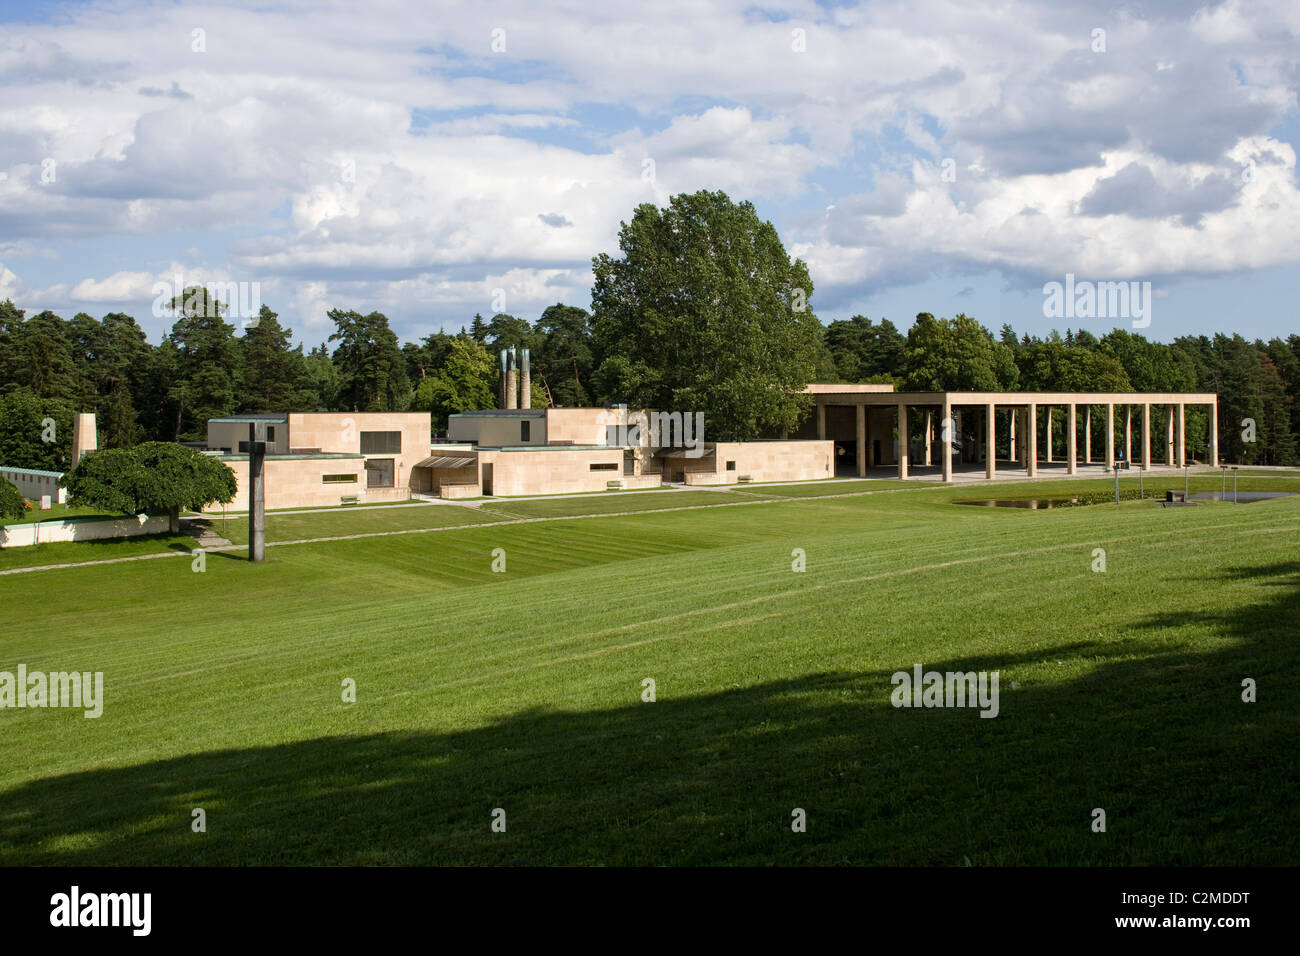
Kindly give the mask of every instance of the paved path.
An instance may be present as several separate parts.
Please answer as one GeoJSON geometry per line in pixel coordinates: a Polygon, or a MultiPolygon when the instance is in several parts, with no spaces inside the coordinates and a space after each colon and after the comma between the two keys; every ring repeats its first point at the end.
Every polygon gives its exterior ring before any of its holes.
{"type": "MultiPolygon", "coordinates": [[[[941,483],[919,484],[905,487],[860,490],[831,494],[794,497],[785,497],[770,493],[765,497],[761,486],[741,491],[735,486],[696,486],[691,490],[731,491],[746,495],[751,500],[680,506],[619,512],[533,517],[510,515],[499,521],[431,528],[417,528],[266,542],[269,547],[319,543],[414,534],[427,534],[523,524],[658,514],[715,508],[814,502],[871,495],[919,492],[947,487],[941,483]]],[[[169,551],[129,557],[11,569],[0,571],[0,576],[58,569],[110,564],[170,557],[191,557],[193,551],[169,551]]],[[[1002,485],[1005,481],[983,479],[963,483],[966,487],[1002,485]]],[[[246,550],[246,545],[227,544],[204,548],[205,551],[246,550]]],[[[483,503],[496,503],[505,500],[547,500],[551,498],[581,498],[587,495],[561,495],[538,499],[489,499],[483,503]]],[[[275,512],[275,514],[328,512],[338,513],[338,507],[294,512],[275,512]]],[[[1169,477],[1181,473],[1181,469],[1168,469],[1162,477],[1169,477]]],[[[373,506],[377,508],[396,507],[421,507],[417,505],[373,506]]],[[[782,485],[819,483],[815,482],[787,482],[782,485]]],[[[1123,475],[1123,478],[1136,477],[1137,472],[1123,475]]]]}

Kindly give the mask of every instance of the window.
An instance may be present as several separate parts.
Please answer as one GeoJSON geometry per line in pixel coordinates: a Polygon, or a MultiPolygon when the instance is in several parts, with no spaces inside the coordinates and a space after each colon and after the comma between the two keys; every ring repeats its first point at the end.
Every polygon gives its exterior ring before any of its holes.
{"type": "Polygon", "coordinates": [[[249,441],[239,441],[237,447],[238,453],[245,454],[249,452],[249,441]]]}
{"type": "Polygon", "coordinates": [[[401,432],[371,432],[361,431],[360,436],[360,450],[362,454],[401,454],[401,432]]]}
{"type": "Polygon", "coordinates": [[[594,472],[599,471],[618,471],[618,463],[592,463],[590,466],[590,470],[594,472]]]}
{"type": "Polygon", "coordinates": [[[531,422],[527,421],[521,421],[520,426],[520,440],[523,442],[530,442],[531,422]]]}
{"type": "Polygon", "coordinates": [[[726,471],[736,471],[736,463],[734,460],[726,461],[726,471]]]}
{"type": "Polygon", "coordinates": [[[275,427],[268,425],[265,430],[266,431],[266,435],[265,439],[267,443],[275,443],[275,427]]]}
{"type": "Polygon", "coordinates": [[[355,483],[357,480],[357,476],[354,472],[353,474],[327,474],[322,476],[323,483],[355,483]]]}
{"type": "Polygon", "coordinates": [[[367,487],[376,488],[385,488],[394,487],[394,459],[368,459],[365,463],[367,478],[367,487]]]}

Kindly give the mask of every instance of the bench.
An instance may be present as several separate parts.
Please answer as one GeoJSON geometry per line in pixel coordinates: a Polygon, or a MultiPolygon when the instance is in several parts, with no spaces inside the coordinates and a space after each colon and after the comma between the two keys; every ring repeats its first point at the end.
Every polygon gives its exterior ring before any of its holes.
{"type": "Polygon", "coordinates": [[[622,488],[623,484],[621,480],[611,480],[606,483],[607,490],[617,490],[622,488]]]}
{"type": "Polygon", "coordinates": [[[341,505],[354,505],[359,503],[359,496],[357,494],[341,496],[341,505]]]}
{"type": "Polygon", "coordinates": [[[738,483],[750,483],[752,480],[752,476],[748,475],[741,475],[737,478],[738,483]]]}

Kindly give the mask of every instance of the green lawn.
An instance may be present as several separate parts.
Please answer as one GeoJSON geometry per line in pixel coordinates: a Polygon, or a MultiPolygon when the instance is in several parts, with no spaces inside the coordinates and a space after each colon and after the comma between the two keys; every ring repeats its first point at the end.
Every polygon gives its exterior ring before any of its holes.
{"type": "Polygon", "coordinates": [[[15,518],[11,517],[0,519],[0,524],[19,524],[40,521],[51,521],[80,516],[93,516],[110,514],[102,509],[86,507],[72,507],[65,504],[52,503],[49,510],[41,510],[38,503],[33,505],[32,509],[20,517],[15,518]]]}
{"type": "MultiPolygon", "coordinates": [[[[265,518],[267,542],[299,540],[309,538],[476,524],[497,519],[490,515],[480,515],[476,509],[453,505],[422,505],[409,507],[361,511],[337,510],[293,514],[267,513],[265,518]]],[[[248,540],[248,515],[222,519],[218,515],[204,519],[210,529],[233,543],[246,545],[248,540]]]]}
{"type": "MultiPolygon", "coordinates": [[[[185,557],[5,576],[0,669],[104,671],[107,703],[98,721],[64,710],[0,710],[0,864],[848,863],[863,864],[1300,864],[1300,711],[1292,691],[1300,666],[1300,498],[1164,510],[1148,502],[1047,511],[971,508],[952,501],[975,497],[1050,497],[1111,486],[1105,479],[970,489],[859,483],[873,494],[777,500],[801,487],[853,492],[858,482],[567,501],[501,503],[508,514],[555,518],[607,505],[691,505],[683,510],[466,527],[270,548],[266,564],[250,565],[240,552],[210,553],[200,575],[185,557]],[[981,720],[974,710],[892,708],[890,675],[919,663],[931,669],[999,671],[1000,716],[981,720]],[[1241,702],[1242,678],[1258,682],[1259,703],[1241,702]],[[794,807],[807,810],[807,833],[790,832],[794,807]],[[208,833],[190,831],[194,807],[206,809],[208,833]],[[1107,833],[1090,831],[1093,808],[1107,810],[1107,833]],[[344,678],[357,681],[357,704],[339,699],[344,678]],[[489,829],[495,807],[506,809],[507,833],[489,829]],[[643,679],[657,681],[657,701],[641,701],[643,679]],[[506,573],[492,573],[493,550],[504,549],[506,573]],[[791,571],[793,549],[806,554],[806,572],[791,571]],[[1106,550],[1106,572],[1093,572],[1095,548],[1106,550]]],[[[440,521],[505,521],[490,503],[482,514],[446,506],[267,518],[271,540],[371,530],[425,530],[440,521]]],[[[1239,479],[1239,489],[1300,490],[1300,478],[1239,479]]],[[[1192,480],[1193,490],[1219,490],[1218,475],[1192,480]]],[[[1182,487],[1181,478],[1147,481],[1152,491],[1182,487]]]]}

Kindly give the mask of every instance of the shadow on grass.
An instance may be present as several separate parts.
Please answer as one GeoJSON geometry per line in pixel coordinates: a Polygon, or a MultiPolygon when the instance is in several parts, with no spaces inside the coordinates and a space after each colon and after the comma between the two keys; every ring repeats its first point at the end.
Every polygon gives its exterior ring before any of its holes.
{"type": "MultiPolygon", "coordinates": [[[[812,863],[889,864],[1278,865],[1299,863],[1297,717],[1292,688],[1300,663],[1300,563],[1240,570],[1277,587],[1258,605],[1228,614],[1209,610],[1153,615],[1121,644],[1077,644],[1023,655],[922,662],[928,670],[1002,670],[1001,714],[984,720],[973,709],[893,709],[889,671],[817,674],[678,699],[662,684],[657,703],[640,703],[640,687],[628,687],[628,705],[589,712],[522,711],[489,726],[444,732],[402,732],[321,738],[274,746],[215,751],[119,769],[92,770],[33,782],[0,794],[0,864],[631,864],[812,863]],[[1168,628],[1210,626],[1209,650],[1170,650],[1168,628]],[[1101,655],[1105,661],[1074,680],[1051,680],[1055,661],[1087,662],[1101,655]],[[1259,681],[1259,704],[1241,702],[1244,677],[1259,681]],[[807,811],[807,833],[791,832],[792,809],[807,811]],[[207,833],[191,832],[191,810],[206,810],[207,833]],[[1107,833],[1090,830],[1095,807],[1107,812],[1107,833]],[[491,832],[491,812],[505,809],[507,832],[491,832]]],[[[365,723],[364,702],[346,712],[365,723]]]]}

